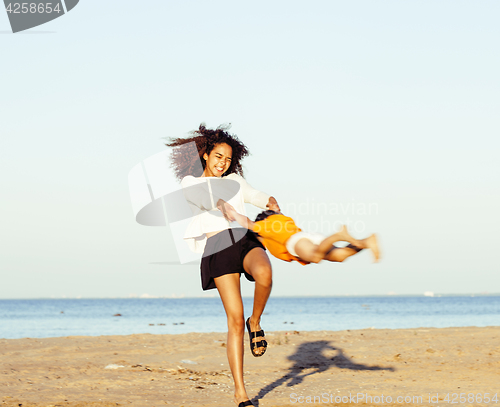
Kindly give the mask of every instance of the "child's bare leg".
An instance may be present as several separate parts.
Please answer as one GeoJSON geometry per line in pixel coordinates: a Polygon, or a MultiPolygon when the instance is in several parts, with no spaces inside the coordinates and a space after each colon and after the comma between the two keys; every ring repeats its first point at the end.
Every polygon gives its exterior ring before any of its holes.
{"type": "Polygon", "coordinates": [[[318,254],[317,250],[318,246],[312,242],[307,238],[299,239],[295,245],[294,249],[300,259],[307,262],[316,263],[320,262],[323,258],[318,254]]]}
{"type": "Polygon", "coordinates": [[[324,252],[324,258],[327,260],[341,262],[347,258],[357,253],[362,249],[370,249],[374,256],[374,262],[378,262],[380,258],[380,252],[376,235],[374,234],[365,239],[357,240],[350,236],[345,226],[342,226],[341,230],[337,233],[327,238],[322,242],[320,244],[318,249],[319,253],[324,252]],[[335,247],[332,249],[332,244],[339,240],[348,242],[350,245],[344,248],[339,248],[335,247]]]}
{"type": "Polygon", "coordinates": [[[345,225],[343,225],[340,230],[340,231],[326,238],[318,245],[315,244],[306,238],[300,239],[295,246],[295,250],[299,258],[308,262],[317,263],[324,259],[327,259],[327,255],[332,249],[333,243],[340,241],[346,241],[358,247],[363,246],[362,242],[355,239],[349,234],[345,225]]]}
{"type": "Polygon", "coordinates": [[[374,256],[374,262],[378,262],[380,258],[380,251],[376,235],[373,234],[367,238],[355,241],[356,243],[352,243],[348,246],[344,248],[336,247],[325,257],[326,260],[341,262],[347,258],[357,253],[363,249],[370,249],[374,256]]]}
{"type": "Polygon", "coordinates": [[[334,246],[330,252],[326,254],[325,259],[332,262],[342,262],[347,259],[347,258],[356,254],[363,249],[359,247],[350,244],[349,246],[345,247],[336,247],[334,246]]]}
{"type": "Polygon", "coordinates": [[[374,234],[365,239],[358,240],[353,238],[348,232],[344,224],[340,231],[326,238],[318,245],[314,244],[307,238],[300,239],[295,246],[295,250],[299,258],[307,262],[318,263],[323,259],[336,262],[340,262],[364,249],[370,249],[375,257],[374,262],[378,262],[380,258],[380,252],[376,235],[374,234]],[[336,247],[332,245],[339,241],[345,241],[349,243],[348,247],[336,247]]]}
{"type": "Polygon", "coordinates": [[[342,225],[340,231],[324,239],[318,246],[317,252],[319,257],[320,255],[322,259],[326,259],[326,255],[332,250],[332,245],[336,242],[341,241],[345,241],[357,247],[365,248],[363,242],[355,239],[349,234],[345,225],[342,225]]]}

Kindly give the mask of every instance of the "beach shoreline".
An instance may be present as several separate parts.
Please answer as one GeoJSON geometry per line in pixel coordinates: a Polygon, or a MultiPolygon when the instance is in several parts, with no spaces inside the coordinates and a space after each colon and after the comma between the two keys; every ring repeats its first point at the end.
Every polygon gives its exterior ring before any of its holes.
{"type": "MultiPolygon", "coordinates": [[[[490,398],[497,394],[500,402],[500,327],[462,327],[458,328],[372,329],[334,331],[276,331],[266,333],[270,348],[262,358],[252,358],[245,335],[245,379],[249,396],[260,406],[324,405],[443,405],[457,395],[458,405],[484,405],[484,395],[490,398]],[[460,404],[460,394],[468,400],[460,404]]],[[[117,336],[76,336],[45,338],[0,339],[0,364],[1,368],[0,399],[2,406],[42,407],[49,406],[189,406],[232,406],[232,380],[226,357],[226,334],[217,332],[168,335],[140,334],[117,336]]]]}

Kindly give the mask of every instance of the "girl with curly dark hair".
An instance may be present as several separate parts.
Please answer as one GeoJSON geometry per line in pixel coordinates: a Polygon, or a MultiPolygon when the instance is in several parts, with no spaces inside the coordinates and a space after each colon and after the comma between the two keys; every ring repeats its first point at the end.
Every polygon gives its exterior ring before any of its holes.
{"type": "Polygon", "coordinates": [[[261,356],[265,353],[267,345],[260,324],[260,320],[271,291],[272,281],[272,271],[270,262],[264,248],[253,232],[230,224],[235,220],[231,212],[245,213],[245,201],[263,209],[280,210],[275,198],[251,187],[243,177],[241,160],[249,154],[248,150],[238,138],[228,132],[228,126],[220,126],[215,129],[208,129],[202,123],[198,130],[191,132],[190,137],[171,139],[167,146],[174,147],[171,156],[173,169],[183,188],[184,195],[194,215],[184,237],[193,251],[203,252],[201,263],[201,277],[203,290],[217,288],[226,312],[228,325],[227,348],[227,355],[235,386],[234,401],[240,407],[253,405],[246,392],[243,377],[243,343],[245,328],[244,311],[240,288],[240,277],[243,273],[247,279],[255,282],[253,313],[245,322],[250,338],[250,348],[253,356],[261,356]]]}

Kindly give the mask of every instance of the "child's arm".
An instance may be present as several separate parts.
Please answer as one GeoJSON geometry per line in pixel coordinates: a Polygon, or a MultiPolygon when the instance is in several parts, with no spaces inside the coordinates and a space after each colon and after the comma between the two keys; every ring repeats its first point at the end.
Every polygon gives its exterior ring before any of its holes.
{"type": "Polygon", "coordinates": [[[234,218],[236,222],[237,222],[243,227],[253,231],[255,223],[255,222],[252,221],[247,217],[243,215],[238,213],[235,209],[231,207],[231,208],[227,210],[228,214],[234,218]]]}

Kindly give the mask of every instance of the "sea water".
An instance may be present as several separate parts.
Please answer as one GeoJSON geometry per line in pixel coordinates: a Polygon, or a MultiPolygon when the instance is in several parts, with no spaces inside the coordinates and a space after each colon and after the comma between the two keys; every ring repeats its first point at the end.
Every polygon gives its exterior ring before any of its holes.
{"type": "MultiPolygon", "coordinates": [[[[220,298],[129,298],[125,299],[48,299],[0,300],[0,338],[37,338],[82,335],[88,336],[136,334],[140,333],[163,334],[175,334],[193,332],[225,332],[227,327],[225,314],[220,298]]],[[[370,328],[389,329],[426,327],[500,326],[500,296],[469,296],[427,297],[421,296],[339,297],[270,297],[260,325],[267,331],[294,330],[337,330],[370,328]]],[[[252,298],[244,298],[245,316],[249,316],[252,309],[252,298]]]]}

